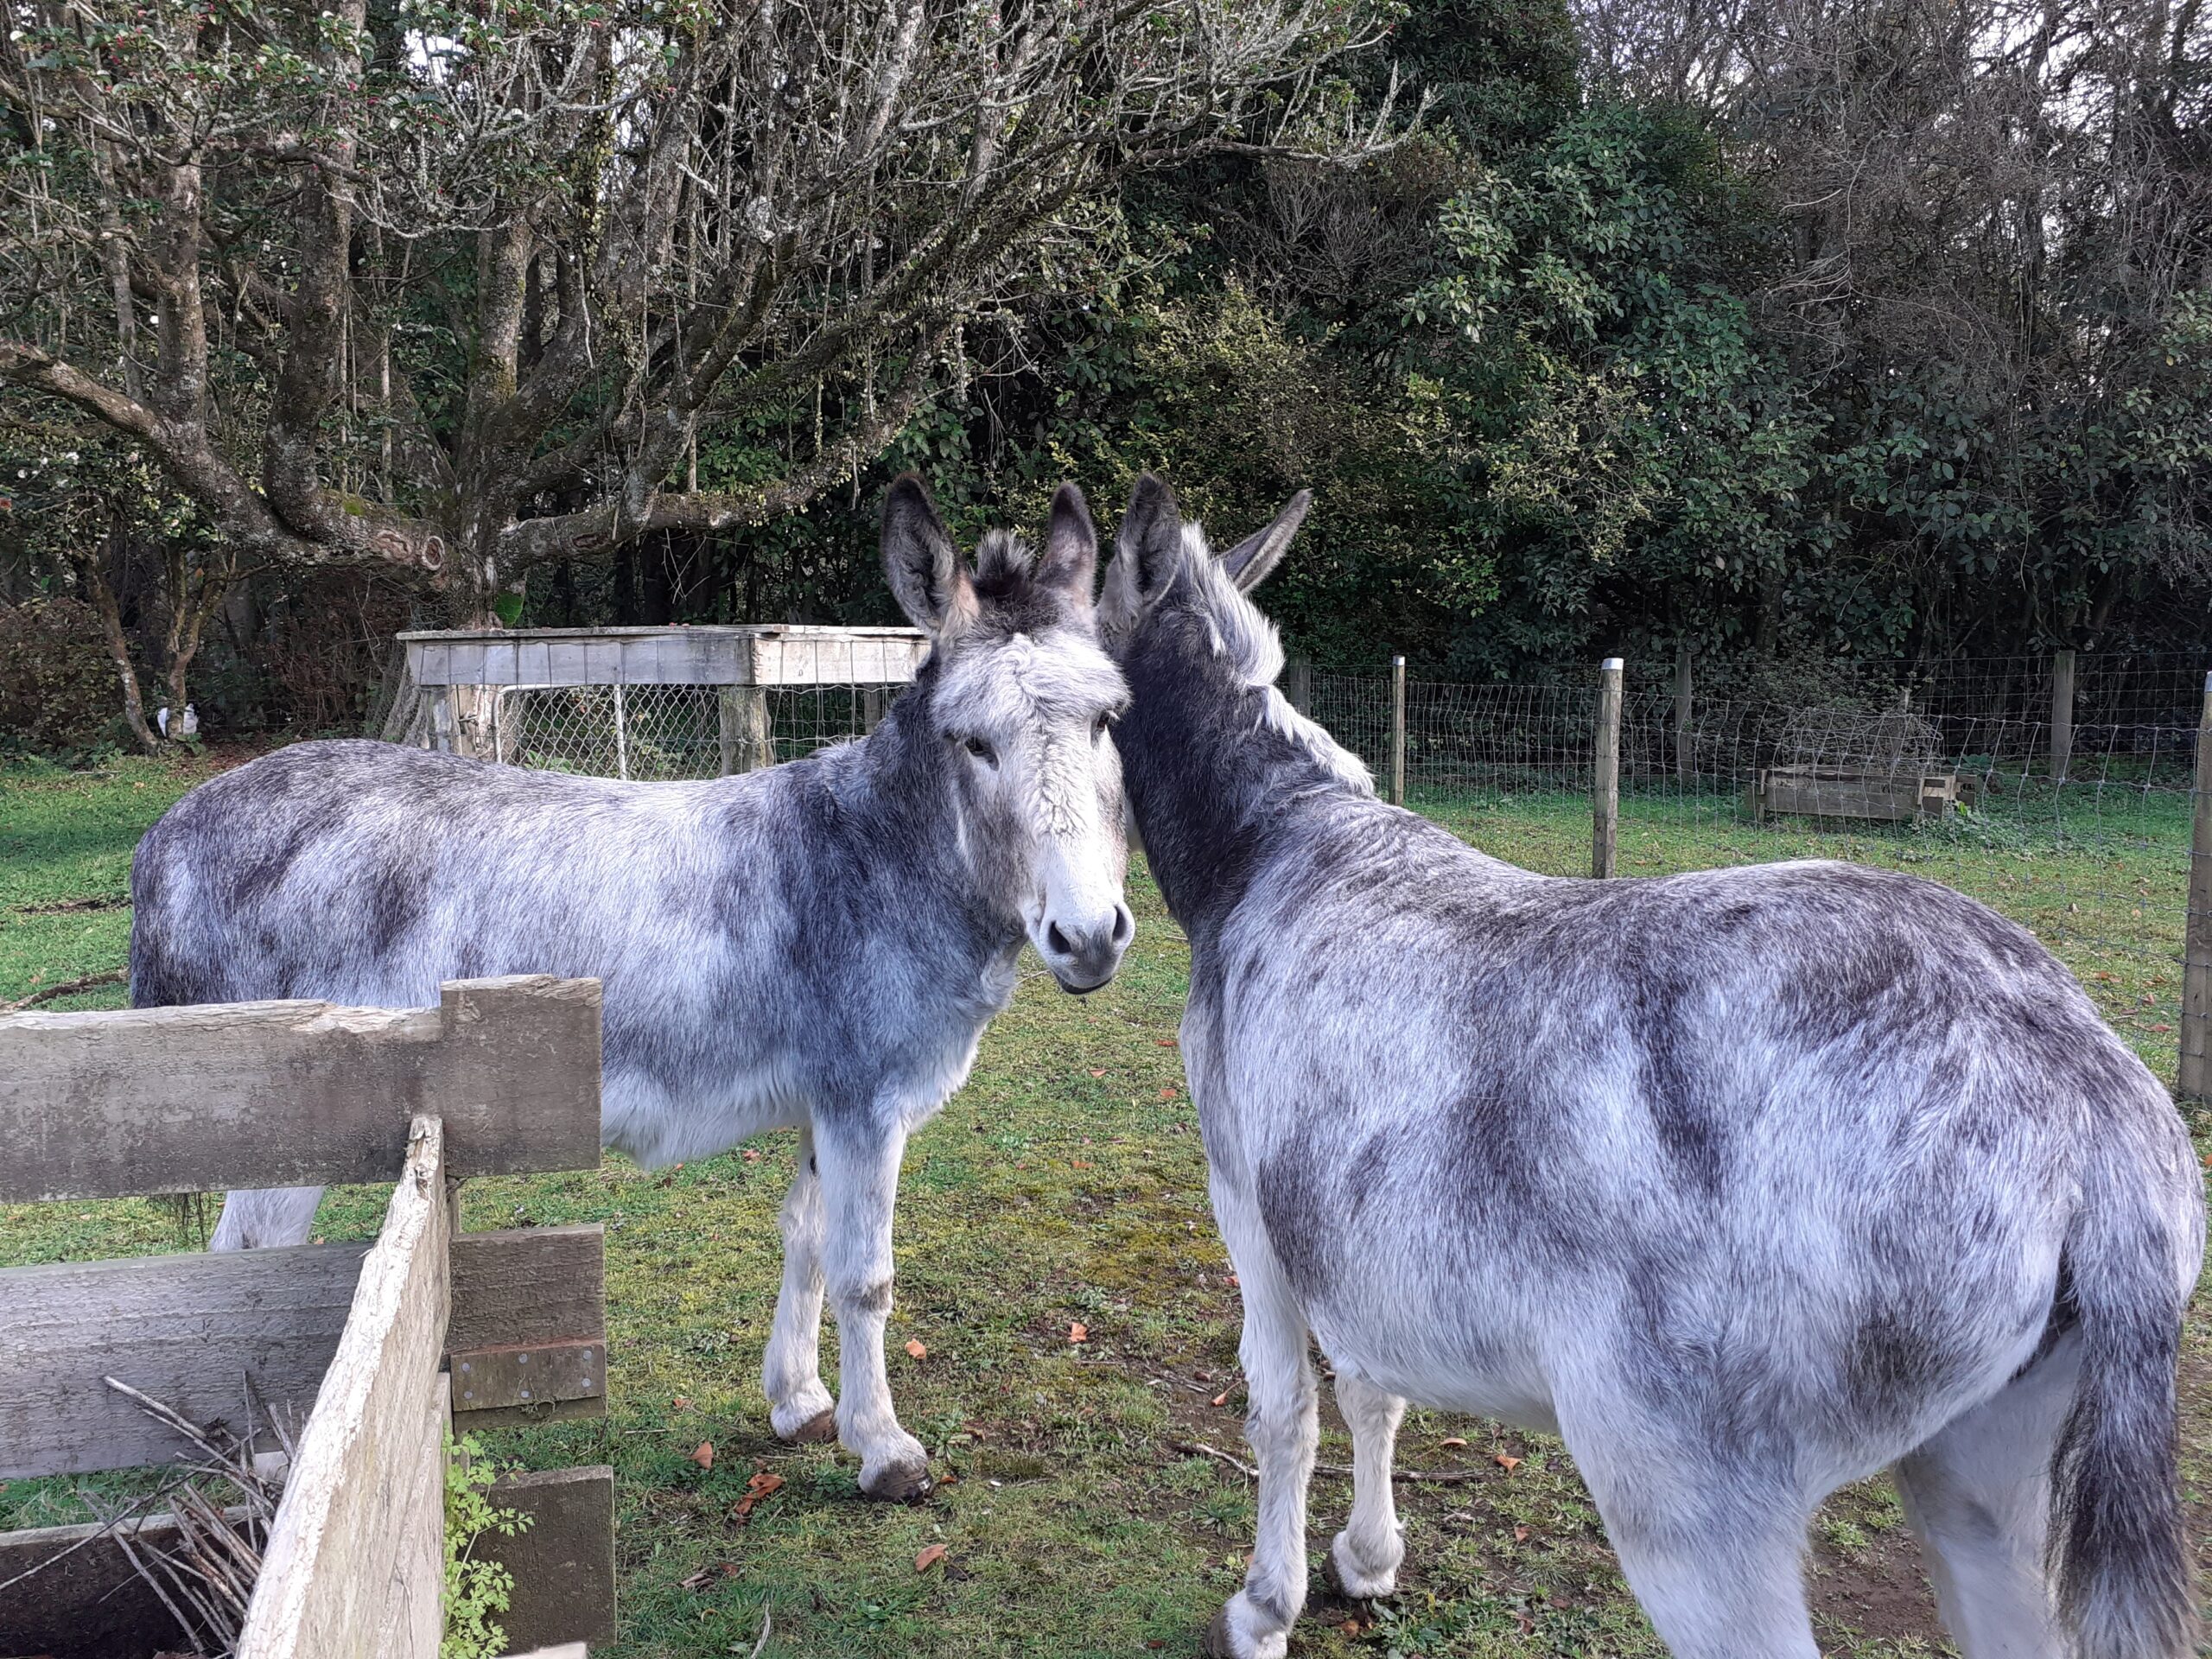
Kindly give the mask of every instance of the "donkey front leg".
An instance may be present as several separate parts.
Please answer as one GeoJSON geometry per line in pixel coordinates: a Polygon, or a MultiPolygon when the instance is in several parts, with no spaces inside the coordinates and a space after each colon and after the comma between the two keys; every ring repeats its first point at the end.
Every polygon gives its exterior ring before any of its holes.
{"type": "Polygon", "coordinates": [[[1336,1402],[1352,1437],[1354,1498],[1349,1523],[1333,1540],[1329,1560],[1339,1588],[1348,1596],[1363,1599],[1395,1594],[1397,1571],[1404,1554],[1403,1534],[1395,1513],[1392,1482],[1395,1437],[1408,1402],[1368,1383],[1338,1366],[1335,1386],[1336,1402]]]}
{"type": "Polygon", "coordinates": [[[1306,1499],[1319,1438],[1317,1389],[1306,1351],[1307,1330],[1294,1296],[1257,1222],[1239,1227],[1217,1182],[1214,1205],[1242,1287],[1245,1319],[1239,1352],[1249,1393],[1246,1433],[1255,1452],[1259,1480],[1258,1519],[1255,1548],[1243,1587],[1217,1615],[1207,1636],[1206,1650],[1217,1659],[1283,1659],[1289,1630],[1303,1606],[1307,1591],[1306,1499]]]}
{"type": "Polygon", "coordinates": [[[824,1284],[822,1254],[823,1221],[822,1193],[811,1128],[801,1128],[798,1152],[798,1168],[779,1218],[785,1248],[783,1280],[763,1364],[763,1387],[770,1402],[773,1431],[787,1441],[820,1441],[836,1438],[835,1403],[819,1376],[819,1336],[824,1284]]]}
{"type": "Polygon", "coordinates": [[[901,1502],[919,1499],[932,1489],[925,1450],[898,1422],[890,1396],[883,1343],[893,1291],[892,1229],[897,1179],[906,1133],[887,1113],[868,1112],[840,1121],[816,1120],[815,1134],[826,1230],[823,1250],[827,1290],[839,1325],[841,1385],[836,1415],[841,1442],[863,1459],[860,1486],[868,1496],[901,1502]]]}

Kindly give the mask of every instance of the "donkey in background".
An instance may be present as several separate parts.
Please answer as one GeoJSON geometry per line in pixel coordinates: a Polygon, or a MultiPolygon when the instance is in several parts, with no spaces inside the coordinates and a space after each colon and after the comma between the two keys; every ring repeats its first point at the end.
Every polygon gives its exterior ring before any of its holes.
{"type": "MultiPolygon", "coordinates": [[[[635,784],[523,770],[365,741],[305,742],[203,784],[173,807],[141,842],[133,867],[132,998],[138,1007],[308,996],[359,1005],[435,1005],[441,980],[539,972],[604,982],[604,1142],[649,1165],[709,1156],[770,1127],[800,1128],[798,1173],[782,1211],[785,1272],[763,1370],[775,1432],[791,1440],[839,1438],[862,1459],[861,1488],[877,1497],[914,1498],[931,1488],[923,1447],[896,1421],[884,1365],[895,1185],[906,1141],[966,1079],[985,1026],[1011,999],[1025,935],[1065,989],[1087,992],[1110,980],[1131,938],[1119,763],[1107,729],[1126,694],[1094,631],[1095,530],[1078,491],[1059,491],[1039,558],[1003,531],[984,537],[969,573],[918,481],[905,477],[888,493],[881,541],[887,578],[906,613],[931,637],[930,657],[873,735],[762,772],[696,783],[635,784]],[[842,1330],[842,1398],[834,1404],[817,1372],[824,1281],[842,1330]]],[[[310,1235],[319,1189],[231,1193],[213,1248],[300,1243],[310,1235]]]]}
{"type": "Polygon", "coordinates": [[[1280,1656],[1306,1592],[1306,1505],[1318,1431],[1308,1332],[1331,1359],[1354,1446],[1354,1508],[1329,1560],[1350,1594],[1391,1594],[1404,1550],[1390,1493],[1394,1435],[1408,1400],[1560,1433],[1587,1484],[1630,1582],[1662,1639],[1681,1659],[1817,1659],[1799,1567],[1810,1515],[1827,1492],[1891,1465],[1949,1628],[1968,1659],[2178,1659],[2190,1650],[2190,1591],[2176,1465],[2177,1343],[2205,1244],[2201,1171],[2168,1095],[2032,935],[1949,889],[1898,874],[1813,861],[1610,882],[1536,877],[1374,798],[1364,771],[1274,690],[1282,658],[1272,627],[1244,596],[1281,558],[1307,500],[1217,560],[1155,479],[1135,491],[1102,599],[1101,626],[1134,696],[1119,733],[1129,800],[1152,869],[1194,953],[1181,1046],[1210,1161],[1212,1202],[1243,1287],[1249,1422],[1261,1484],[1257,1541],[1245,1584],[1214,1624],[1212,1649],[1240,1659],[1280,1656]]]}

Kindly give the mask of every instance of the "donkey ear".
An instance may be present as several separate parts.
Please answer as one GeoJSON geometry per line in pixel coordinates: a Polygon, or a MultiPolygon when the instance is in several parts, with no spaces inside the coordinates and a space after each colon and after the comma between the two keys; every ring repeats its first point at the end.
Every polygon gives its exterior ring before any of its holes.
{"type": "Polygon", "coordinates": [[[1116,535],[1116,556],[1108,578],[1116,602],[1131,613],[1158,600],[1172,585],[1178,570],[1182,543],[1182,524],[1177,502],[1168,485],[1148,472],[1139,477],[1116,535]]]}
{"type": "Polygon", "coordinates": [[[1266,579],[1282,558],[1312,503],[1311,491],[1300,490],[1271,524],[1221,555],[1221,563],[1240,592],[1249,593],[1266,579]]]}
{"type": "Polygon", "coordinates": [[[1090,603],[1096,565],[1097,541],[1095,525],[1080,490],[1071,482],[1062,484],[1053,499],[1043,553],[1033,575],[1039,584],[1057,587],[1087,607],[1090,603]]]}
{"type": "Polygon", "coordinates": [[[885,503],[881,543],[886,576],[902,609],[913,624],[939,641],[961,630],[975,615],[976,607],[970,579],[957,558],[953,543],[919,478],[910,473],[893,481],[885,503]]]}

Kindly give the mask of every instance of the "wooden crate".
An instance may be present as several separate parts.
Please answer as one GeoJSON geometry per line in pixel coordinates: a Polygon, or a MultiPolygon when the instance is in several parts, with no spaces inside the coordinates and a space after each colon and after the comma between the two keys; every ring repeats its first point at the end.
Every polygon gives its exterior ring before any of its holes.
{"type": "MultiPolygon", "coordinates": [[[[186,1443],[123,1402],[102,1381],[113,1375],[195,1419],[238,1421],[246,1378],[271,1408],[305,1417],[239,1649],[241,1659],[435,1659],[442,1630],[444,1430],[605,1410],[603,1236],[596,1225],[453,1236],[453,1184],[467,1175],[594,1167],[598,1161],[600,998],[597,982],[528,976],[447,985],[436,1010],[359,1010],[310,1001],[0,1018],[0,1136],[15,1152],[0,1171],[0,1198],[81,1200],[186,1189],[397,1180],[376,1241],[0,1269],[0,1478],[142,1466],[179,1457],[186,1443]]],[[[175,1619],[141,1589],[122,1550],[92,1528],[0,1535],[0,1656],[135,1659],[180,1643],[175,1619]]],[[[522,1477],[493,1488],[493,1501],[540,1518],[516,1540],[481,1540],[478,1552],[509,1560],[518,1580],[507,1633],[518,1649],[613,1637],[612,1470],[599,1467],[522,1477]]]]}
{"type": "Polygon", "coordinates": [[[1962,793],[1957,774],[1885,768],[1801,766],[1761,769],[1751,793],[1753,815],[1758,821],[1775,815],[1896,821],[1943,817],[1959,804],[1962,793]]]}

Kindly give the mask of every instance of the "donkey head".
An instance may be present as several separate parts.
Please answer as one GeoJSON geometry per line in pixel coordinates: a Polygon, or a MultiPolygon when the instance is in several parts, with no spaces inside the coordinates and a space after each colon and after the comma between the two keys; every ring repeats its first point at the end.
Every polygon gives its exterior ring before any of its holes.
{"type": "Polygon", "coordinates": [[[1354,789],[1371,793],[1371,779],[1358,757],[1338,747],[1321,727],[1294,709],[1275,685],[1285,659],[1275,627],[1248,595],[1281,563],[1311,505],[1310,492],[1299,491],[1269,524],[1216,556],[1198,524],[1182,519],[1174,495],[1164,482],[1148,473],[1139,479],[1120,527],[1100,602],[1100,632],[1111,653],[1137,681],[1139,659],[1149,654],[1176,657],[1218,702],[1223,719],[1243,731],[1273,730],[1354,789]]]}
{"type": "Polygon", "coordinates": [[[1120,761],[1108,729],[1128,697],[1122,677],[1099,645],[1091,600],[1097,537],[1081,493],[1068,484],[1055,495],[1043,551],[1036,556],[1012,533],[995,531],[982,540],[972,570],[963,563],[920,480],[908,474],[893,484],[884,511],[883,552],[889,584],[908,617],[931,638],[931,655],[900,709],[901,723],[918,719],[923,741],[950,774],[958,842],[987,899],[1018,919],[1058,982],[1068,991],[1089,992],[1111,979],[1135,931],[1122,892],[1127,866],[1120,761]]]}

